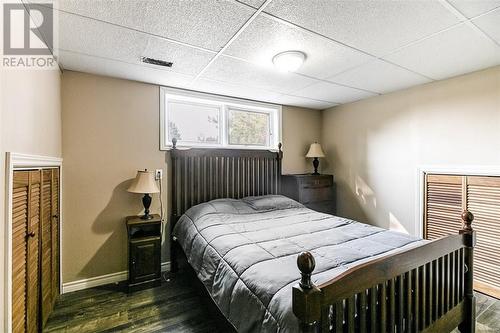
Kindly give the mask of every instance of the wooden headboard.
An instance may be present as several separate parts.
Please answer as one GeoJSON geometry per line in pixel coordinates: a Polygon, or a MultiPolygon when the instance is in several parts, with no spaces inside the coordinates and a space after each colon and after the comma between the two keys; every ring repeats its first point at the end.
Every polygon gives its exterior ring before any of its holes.
{"type": "Polygon", "coordinates": [[[175,138],[170,152],[172,163],[172,182],[171,191],[172,216],[171,223],[172,227],[181,215],[191,207],[200,203],[220,198],[237,198],[270,194],[279,194],[281,185],[281,171],[282,157],[281,142],[278,146],[278,151],[260,150],[194,148],[188,149],[177,149],[175,138]]]}

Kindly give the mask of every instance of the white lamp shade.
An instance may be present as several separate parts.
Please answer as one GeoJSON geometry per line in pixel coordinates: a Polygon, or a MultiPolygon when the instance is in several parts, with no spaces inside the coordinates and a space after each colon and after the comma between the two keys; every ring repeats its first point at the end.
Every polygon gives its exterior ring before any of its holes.
{"type": "Polygon", "coordinates": [[[136,177],[127,191],[129,192],[145,194],[158,193],[159,189],[154,178],[154,172],[145,170],[143,171],[138,171],[136,177]]]}
{"type": "Polygon", "coordinates": [[[309,150],[306,155],[306,157],[310,158],[321,157],[325,157],[325,155],[320,144],[316,142],[311,144],[309,150]]]}

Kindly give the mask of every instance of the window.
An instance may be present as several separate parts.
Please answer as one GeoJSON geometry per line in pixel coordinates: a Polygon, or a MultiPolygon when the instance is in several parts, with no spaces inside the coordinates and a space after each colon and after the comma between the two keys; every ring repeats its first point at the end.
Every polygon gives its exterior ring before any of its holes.
{"type": "Polygon", "coordinates": [[[221,110],[217,105],[212,105],[193,102],[170,100],[167,105],[169,111],[168,116],[168,137],[170,142],[174,138],[183,143],[191,145],[200,144],[221,144],[221,136],[219,132],[219,126],[221,110]]]}
{"type": "Polygon", "coordinates": [[[172,143],[172,139],[176,137],[178,146],[195,147],[209,147],[261,149],[276,149],[280,140],[281,124],[281,107],[276,105],[249,101],[232,98],[162,87],[160,91],[161,96],[160,111],[161,118],[160,137],[160,146],[162,150],[170,149],[172,143]]]}
{"type": "Polygon", "coordinates": [[[270,113],[256,112],[243,109],[229,108],[228,113],[228,145],[252,145],[256,146],[269,147],[270,143],[270,136],[271,132],[270,128],[271,124],[271,117],[270,113]]]}

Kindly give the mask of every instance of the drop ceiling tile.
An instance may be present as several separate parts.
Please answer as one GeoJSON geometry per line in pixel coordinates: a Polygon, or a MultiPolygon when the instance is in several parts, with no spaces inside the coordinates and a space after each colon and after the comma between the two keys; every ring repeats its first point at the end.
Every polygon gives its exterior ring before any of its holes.
{"type": "Polygon", "coordinates": [[[332,103],[337,103],[339,104],[346,103],[362,99],[376,95],[376,94],[357,89],[346,87],[332,83],[321,81],[305,88],[294,92],[293,95],[295,95],[314,99],[326,101],[332,103]]]}
{"type": "Polygon", "coordinates": [[[265,1],[266,0],[235,0],[241,3],[244,3],[251,6],[255,8],[259,8],[265,1]]]}
{"type": "Polygon", "coordinates": [[[147,31],[217,51],[225,45],[229,40],[253,14],[255,10],[229,0],[214,0],[192,1],[181,0],[169,1],[158,0],[148,2],[147,11],[147,16],[148,24],[147,31]]]}
{"type": "Polygon", "coordinates": [[[276,103],[281,94],[266,90],[255,88],[251,88],[246,86],[227,83],[213,80],[205,79],[198,79],[192,84],[190,88],[194,90],[215,94],[227,96],[247,99],[267,102],[276,103]]]}
{"type": "Polygon", "coordinates": [[[147,36],[134,31],[75,15],[62,12],[59,15],[59,47],[66,50],[112,58],[123,61],[134,62],[138,61],[141,55],[142,51],[147,45],[147,36]]]}
{"type": "Polygon", "coordinates": [[[468,18],[471,18],[484,13],[495,8],[500,7],[500,0],[448,0],[449,3],[457,9],[468,18]]]}
{"type": "Polygon", "coordinates": [[[283,93],[287,93],[302,88],[315,82],[315,80],[292,73],[285,73],[277,71],[275,68],[271,67],[258,66],[250,63],[225,56],[221,56],[214,62],[202,76],[203,78],[251,87],[283,93]]]}
{"type": "Polygon", "coordinates": [[[298,72],[312,77],[325,78],[354,67],[370,60],[372,57],[317,35],[287,24],[281,23],[269,17],[258,16],[249,26],[231,45],[224,54],[235,56],[257,64],[272,67],[272,57],[278,53],[290,50],[298,50],[304,52],[307,56],[306,60],[298,72]]]}
{"type": "Polygon", "coordinates": [[[146,7],[144,1],[140,0],[115,1],[95,0],[61,0],[56,2],[59,6],[59,10],[80,15],[131,28],[141,30],[147,25],[146,16],[146,7]]]}
{"type": "Polygon", "coordinates": [[[210,0],[196,1],[176,0],[164,1],[160,0],[148,1],[112,1],[72,0],[61,2],[61,9],[67,11],[83,15],[154,34],[197,46],[217,51],[224,46],[227,42],[251,16],[256,10],[231,0],[210,0]]]}
{"type": "Polygon", "coordinates": [[[192,75],[198,74],[209,62],[215,55],[215,53],[213,53],[176,44],[170,42],[164,39],[156,37],[148,37],[147,40],[148,40],[146,48],[142,51],[141,55],[157,59],[173,62],[172,70],[181,73],[192,75]]]}
{"type": "Polygon", "coordinates": [[[459,22],[455,16],[437,1],[331,1],[327,0],[315,1],[313,6],[309,1],[297,0],[275,0],[266,7],[265,11],[284,19],[365,51],[379,56],[426,36],[451,26],[459,22]]]}
{"type": "Polygon", "coordinates": [[[213,57],[212,53],[173,43],[163,39],[114,25],[68,13],[61,12],[59,16],[59,48],[70,51],[112,59],[139,65],[141,56],[146,56],[174,62],[173,67],[168,70],[189,75],[195,75],[200,72],[213,57]]]}
{"type": "Polygon", "coordinates": [[[492,38],[500,45],[500,8],[492,12],[472,21],[474,24],[480,28],[492,38]]]}
{"type": "Polygon", "coordinates": [[[435,79],[442,79],[470,72],[500,64],[500,48],[493,42],[481,33],[470,27],[466,23],[439,34],[403,49],[386,57],[390,61],[435,79]]]}
{"type": "Polygon", "coordinates": [[[422,76],[380,60],[376,60],[328,79],[330,81],[347,85],[358,88],[380,93],[385,93],[410,87],[416,85],[430,82],[430,80],[422,76]]]}
{"type": "Polygon", "coordinates": [[[311,99],[301,97],[292,95],[283,94],[279,97],[277,101],[279,104],[286,105],[296,106],[306,108],[322,110],[330,108],[339,104],[329,102],[311,99]]]}
{"type": "Polygon", "coordinates": [[[59,50],[59,61],[64,69],[113,77],[168,86],[183,87],[187,87],[189,83],[194,77],[165,70],[157,69],[141,65],[136,65],[113,60],[107,59],[75,53],[62,50],[59,50]]]}

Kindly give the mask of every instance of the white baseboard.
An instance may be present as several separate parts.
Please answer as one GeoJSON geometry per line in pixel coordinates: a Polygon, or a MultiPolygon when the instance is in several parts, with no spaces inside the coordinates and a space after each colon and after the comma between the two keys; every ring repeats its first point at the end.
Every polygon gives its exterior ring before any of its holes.
{"type": "MultiPolygon", "coordinates": [[[[62,285],[62,292],[63,294],[95,287],[99,286],[113,283],[117,283],[128,279],[128,271],[123,271],[95,277],[64,283],[62,285]]],[[[161,270],[162,272],[170,270],[170,262],[165,262],[161,264],[161,270]]]]}

